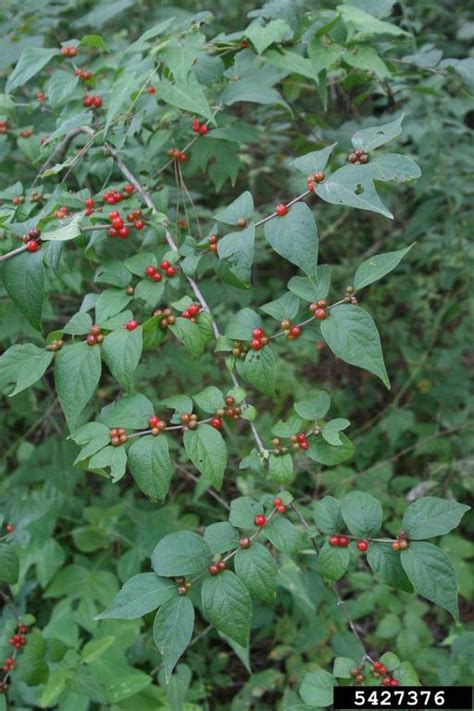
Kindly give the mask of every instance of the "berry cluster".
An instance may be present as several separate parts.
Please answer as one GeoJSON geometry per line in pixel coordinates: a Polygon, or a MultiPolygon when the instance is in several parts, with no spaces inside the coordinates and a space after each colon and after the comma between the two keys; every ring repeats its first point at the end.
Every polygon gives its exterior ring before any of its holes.
{"type": "Polygon", "coordinates": [[[23,138],[28,138],[32,136],[33,132],[31,129],[22,129],[19,135],[23,138]]]}
{"type": "Polygon", "coordinates": [[[286,319],[281,322],[281,327],[289,341],[293,341],[299,338],[302,332],[302,328],[298,325],[294,325],[288,320],[286,319]]]}
{"type": "Polygon", "coordinates": [[[135,189],[133,185],[128,182],[123,188],[122,192],[115,190],[105,192],[102,197],[103,202],[112,205],[117,203],[121,201],[129,196],[133,193],[135,189]]]}
{"type": "Polygon", "coordinates": [[[276,456],[280,456],[287,453],[288,452],[288,448],[282,445],[281,440],[278,438],[272,438],[271,442],[274,448],[271,452],[276,456]]]}
{"type": "Polygon", "coordinates": [[[75,75],[80,79],[84,81],[87,81],[91,79],[94,73],[90,70],[84,70],[80,68],[76,68],[75,71],[75,75]]]}
{"type": "Polygon", "coordinates": [[[102,99],[97,95],[93,95],[85,94],[83,98],[83,107],[88,108],[96,109],[102,107],[102,99]]]}
{"type": "Polygon", "coordinates": [[[293,449],[298,449],[307,450],[309,445],[306,434],[301,433],[296,435],[291,436],[290,441],[291,439],[293,449]]]}
{"type": "Polygon", "coordinates": [[[174,277],[177,271],[175,267],[168,261],[167,260],[163,260],[160,264],[160,269],[165,273],[167,277],[171,278],[174,277]]]}
{"type": "Polygon", "coordinates": [[[15,660],[14,658],[10,656],[6,658],[4,663],[2,667],[3,671],[7,672],[11,672],[15,667],[15,660]]]}
{"type": "Polygon", "coordinates": [[[286,508],[281,499],[282,498],[277,497],[273,499],[273,503],[277,511],[282,514],[286,512],[286,508]]]}
{"type": "Polygon", "coordinates": [[[405,550],[409,547],[408,537],[405,531],[400,531],[397,536],[397,540],[391,544],[392,549],[396,551],[405,550]]]}
{"type": "Polygon", "coordinates": [[[164,317],[160,320],[159,327],[164,330],[175,323],[175,318],[170,308],[163,309],[159,308],[154,310],[153,316],[162,316],[164,317]]]}
{"type": "Polygon", "coordinates": [[[17,628],[17,632],[9,639],[9,644],[18,650],[27,644],[27,640],[24,635],[28,633],[28,627],[25,625],[19,624],[17,628]]]}
{"type": "Polygon", "coordinates": [[[313,174],[308,175],[306,179],[307,183],[307,188],[310,192],[314,192],[316,185],[321,182],[325,179],[325,175],[322,171],[318,171],[313,174]]]}
{"type": "Polygon", "coordinates": [[[208,239],[209,246],[209,250],[214,253],[217,253],[218,249],[217,244],[218,239],[217,235],[213,234],[211,234],[208,239]]]}
{"type": "Polygon", "coordinates": [[[62,46],[60,51],[62,56],[70,57],[74,57],[77,56],[77,48],[74,46],[64,46],[63,48],[62,46]]]}
{"type": "Polygon", "coordinates": [[[249,349],[249,347],[247,344],[240,341],[233,341],[232,350],[232,356],[239,358],[244,359],[249,349]]]}
{"type": "Polygon", "coordinates": [[[167,426],[165,421],[161,419],[155,415],[149,417],[148,422],[151,429],[152,435],[157,436],[162,432],[165,431],[167,426]]]}
{"type": "Polygon", "coordinates": [[[69,213],[69,208],[65,206],[63,206],[54,211],[54,217],[58,219],[64,219],[69,213]]]}
{"type": "Polygon", "coordinates": [[[187,161],[188,159],[188,155],[184,152],[177,148],[172,148],[167,151],[168,155],[175,159],[176,160],[183,163],[187,161]]]}
{"type": "Polygon", "coordinates": [[[84,212],[86,216],[92,214],[95,204],[95,202],[93,198],[87,198],[84,202],[84,212]]]}
{"type": "Polygon", "coordinates": [[[197,322],[197,317],[202,310],[200,305],[196,303],[192,303],[190,306],[181,313],[181,317],[190,320],[195,323],[197,322]]]}
{"type": "Polygon", "coordinates": [[[191,582],[186,582],[185,578],[183,577],[175,577],[174,579],[175,581],[178,585],[178,590],[177,588],[178,595],[182,596],[186,595],[188,591],[192,586],[191,582]]]}
{"type": "Polygon", "coordinates": [[[36,227],[29,229],[25,235],[23,235],[22,240],[26,245],[27,251],[31,252],[35,252],[39,250],[40,246],[40,241],[41,231],[36,227]]]}
{"type": "MultiPolygon", "coordinates": [[[[227,396],[225,399],[225,408],[219,408],[216,412],[216,418],[214,419],[219,419],[225,416],[234,419],[238,419],[241,413],[241,409],[239,405],[235,405],[235,399],[231,396],[227,396]]],[[[220,426],[217,425],[218,430],[222,425],[222,421],[220,426]]]]}
{"type": "Polygon", "coordinates": [[[385,687],[394,687],[399,685],[399,682],[388,674],[388,668],[380,662],[378,661],[373,663],[372,670],[373,676],[382,676],[381,685],[385,687]]]}
{"type": "Polygon", "coordinates": [[[328,303],[326,299],[321,299],[316,302],[309,305],[309,310],[313,315],[315,319],[320,320],[324,320],[328,317],[327,306],[328,308],[328,303]]]}
{"type": "Polygon", "coordinates": [[[220,560],[218,561],[210,564],[208,568],[208,572],[213,576],[217,575],[221,572],[227,568],[226,564],[224,560],[220,560]]]}
{"type": "MultiPolygon", "coordinates": [[[[127,226],[119,211],[114,210],[109,213],[109,219],[111,223],[111,227],[107,231],[108,237],[115,238],[127,239],[130,233],[130,228],[127,226]]],[[[135,210],[127,214],[127,221],[136,229],[140,231],[144,228],[144,222],[141,218],[141,210],[135,210]]]]}
{"type": "Polygon", "coordinates": [[[126,434],[125,429],[121,428],[112,428],[110,431],[110,442],[112,446],[116,447],[127,442],[128,438],[126,434]]]}
{"type": "Polygon", "coordinates": [[[139,322],[133,319],[132,319],[123,324],[124,328],[130,332],[135,330],[139,326],[139,322]]]}
{"type": "Polygon", "coordinates": [[[192,128],[193,132],[199,135],[206,135],[208,132],[208,128],[205,124],[201,123],[198,119],[194,119],[192,122],[192,128]]]}
{"type": "Polygon", "coordinates": [[[252,332],[252,338],[250,346],[253,350],[259,350],[265,346],[269,343],[269,338],[265,334],[264,330],[261,328],[255,328],[252,332]]]}
{"type": "Polygon", "coordinates": [[[55,352],[61,350],[65,342],[61,339],[55,339],[48,343],[45,348],[47,351],[51,351],[55,352]]]}
{"type": "Polygon", "coordinates": [[[280,203],[275,208],[275,212],[278,217],[282,217],[286,215],[288,212],[288,208],[286,204],[280,203]]]}
{"type": "Polygon", "coordinates": [[[359,163],[360,164],[366,164],[369,160],[369,156],[361,149],[356,149],[348,155],[348,161],[353,164],[359,163]]]}
{"type": "Polygon", "coordinates": [[[359,667],[355,667],[351,669],[351,675],[355,683],[361,683],[365,680],[365,676],[363,675],[362,671],[359,667]]]}
{"type": "Polygon", "coordinates": [[[101,328],[97,325],[93,325],[90,329],[86,339],[86,341],[89,346],[94,346],[103,342],[105,336],[101,332],[101,328]]]}
{"type": "Polygon", "coordinates": [[[354,295],[354,289],[352,286],[348,286],[347,288],[346,286],[346,293],[344,299],[344,303],[355,305],[358,303],[357,299],[354,295]]]}
{"type": "Polygon", "coordinates": [[[198,419],[196,414],[183,413],[180,418],[183,426],[183,431],[190,429],[192,430],[197,428],[198,424],[198,419]]]}
{"type": "Polygon", "coordinates": [[[148,265],[145,269],[144,274],[145,272],[145,276],[155,282],[159,282],[162,280],[162,276],[153,265],[148,265]]]}
{"type": "Polygon", "coordinates": [[[260,514],[256,515],[254,520],[255,526],[260,527],[262,527],[266,525],[267,521],[267,517],[263,514],[260,514]]]}
{"type": "Polygon", "coordinates": [[[329,537],[328,541],[330,546],[335,547],[344,547],[344,548],[348,546],[350,542],[350,540],[347,536],[343,535],[333,535],[329,537]]]}

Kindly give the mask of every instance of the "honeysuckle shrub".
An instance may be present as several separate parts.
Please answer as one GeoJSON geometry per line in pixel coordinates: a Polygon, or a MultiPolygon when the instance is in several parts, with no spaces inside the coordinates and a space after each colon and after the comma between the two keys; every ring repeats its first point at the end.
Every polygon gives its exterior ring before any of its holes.
{"type": "Polygon", "coordinates": [[[469,571],[469,428],[472,424],[467,378],[469,327],[466,321],[470,216],[467,135],[472,128],[472,59],[468,56],[469,24],[441,9],[372,1],[317,7],[291,0],[254,7],[230,2],[207,13],[191,3],[151,8],[127,1],[28,8],[15,2],[1,11],[6,50],[1,56],[3,91],[0,98],[2,337],[2,536],[0,541],[2,705],[48,708],[295,709],[331,706],[334,685],[382,686],[468,683],[472,678],[471,633],[463,627],[473,583],[469,571]]]}

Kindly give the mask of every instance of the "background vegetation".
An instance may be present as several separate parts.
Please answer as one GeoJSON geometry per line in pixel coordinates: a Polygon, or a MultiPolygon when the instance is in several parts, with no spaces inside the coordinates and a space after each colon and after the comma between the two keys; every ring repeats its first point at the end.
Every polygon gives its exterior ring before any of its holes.
{"type": "MultiPolygon", "coordinates": [[[[105,125],[107,143],[151,191],[156,207],[169,218],[174,237],[189,248],[187,270],[194,275],[223,332],[240,308],[257,307],[278,298],[298,271],[257,238],[250,290],[238,288],[215,268],[217,257],[207,249],[207,237],[220,229],[212,216],[249,189],[260,219],[305,189],[305,179],[290,166],[294,158],[337,142],[327,170],[341,167],[356,130],[404,118],[401,136],[385,149],[411,158],[422,168],[419,179],[376,186],[393,217],[316,200],[310,204],[318,222],[320,263],[333,265],[331,300],[342,299],[358,265],[368,257],[414,245],[394,272],[360,294],[361,304],[379,325],[391,391],[375,376],[335,358],[317,330],[279,348],[276,398],[248,387],[259,434],[269,444],[276,420],[287,419],[293,404],[319,388],[331,393],[331,417],[349,419],[354,455],[331,467],[296,452],[294,481],[285,482],[312,526],[312,504],[328,494],[339,499],[355,489],[375,495],[383,505],[385,532],[395,537],[408,504],[423,495],[466,503],[472,495],[472,395],[468,384],[472,360],[472,323],[469,312],[470,271],[472,267],[472,150],[474,61],[469,55],[474,29],[467,4],[354,0],[351,5],[277,0],[261,3],[180,1],[179,6],[141,1],[21,3],[11,0],[0,11],[2,35],[0,117],[7,125],[0,138],[0,252],[16,249],[22,234],[43,219],[42,230],[56,227],[54,212],[64,205],[77,212],[91,195],[101,207],[100,194],[125,182],[109,152],[104,155],[105,125]],[[77,58],[51,55],[41,68],[39,54],[28,77],[13,69],[25,48],[57,48],[77,45],[77,58]],[[187,163],[169,162],[168,149],[185,147],[193,137],[191,122],[195,116],[209,124],[209,134],[192,143],[187,163]],[[95,113],[82,106],[84,91],[101,97],[104,109],[95,113]],[[60,143],[69,130],[85,124],[96,134],[60,143]],[[86,83],[74,73],[74,66],[94,72],[86,83]],[[185,83],[191,64],[201,88],[185,83]],[[169,94],[182,81],[184,95],[169,94]]],[[[460,622],[427,600],[376,581],[362,556],[353,555],[338,590],[346,602],[344,611],[318,571],[308,537],[294,556],[280,552],[276,603],[254,605],[250,653],[216,632],[198,613],[193,640],[168,684],[152,633],[153,613],[136,620],[95,619],[130,576],[150,570],[149,558],[158,541],[167,534],[227,520],[230,502],[240,496],[274,496],[279,485],[263,472],[247,421],[226,422],[223,431],[229,453],[222,489],[216,492],[190,462],[177,438],[169,441],[175,472],[164,502],[149,501],[129,474],[115,483],[109,478],[108,461],[92,468],[69,434],[50,370],[32,387],[11,396],[18,376],[4,358],[2,367],[0,505],[3,517],[3,568],[0,659],[7,658],[18,619],[32,630],[9,679],[8,702],[13,708],[107,709],[304,709],[298,691],[306,673],[331,668],[335,657],[359,658],[361,640],[374,659],[390,650],[413,669],[414,680],[426,685],[469,685],[473,680],[472,581],[469,513],[459,528],[438,540],[457,571],[460,622]],[[19,563],[18,575],[9,580],[12,550],[19,563]]],[[[51,344],[88,296],[120,286],[120,264],[142,249],[168,259],[161,223],[144,210],[147,228],[127,241],[107,239],[104,230],[88,231],[74,240],[41,246],[48,265],[42,329],[51,344]]],[[[225,359],[208,344],[198,361],[170,335],[151,339],[135,374],[132,391],[147,396],[165,416],[165,400],[218,384],[225,394],[229,385],[225,359]]],[[[32,304],[21,311],[5,290],[1,292],[2,348],[30,342],[44,349],[44,338],[32,325],[32,304]]],[[[97,419],[102,409],[125,395],[128,388],[105,372],[79,424],[97,419]]],[[[119,312],[119,325],[133,316],[143,323],[151,311],[149,302],[119,312]]],[[[172,302],[192,293],[179,274],[172,302]]],[[[136,192],[127,205],[141,207],[136,192]]]]}

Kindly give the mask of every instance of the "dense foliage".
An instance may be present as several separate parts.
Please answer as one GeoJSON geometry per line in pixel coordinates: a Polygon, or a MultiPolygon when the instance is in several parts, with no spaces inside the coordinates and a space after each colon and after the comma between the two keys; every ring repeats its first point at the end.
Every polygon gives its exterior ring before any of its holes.
{"type": "Polygon", "coordinates": [[[24,4],[11,0],[0,11],[2,30],[0,116],[0,236],[2,340],[0,367],[2,461],[0,479],[1,708],[116,709],[280,709],[284,711],[331,707],[334,686],[456,685],[473,683],[473,632],[467,628],[471,590],[468,499],[472,491],[472,402],[467,385],[470,331],[467,315],[472,207],[469,184],[474,60],[467,55],[474,25],[463,11],[424,1],[358,0],[345,4],[271,0],[257,8],[246,2],[211,3],[214,16],[192,0],[175,7],[129,0],[24,4]]]}

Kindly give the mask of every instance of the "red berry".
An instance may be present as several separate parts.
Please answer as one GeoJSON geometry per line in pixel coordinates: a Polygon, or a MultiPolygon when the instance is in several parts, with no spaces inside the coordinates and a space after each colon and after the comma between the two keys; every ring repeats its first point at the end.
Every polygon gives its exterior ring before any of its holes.
{"type": "Polygon", "coordinates": [[[27,634],[29,630],[28,626],[24,625],[19,625],[18,630],[21,634],[27,634]]]}
{"type": "Polygon", "coordinates": [[[166,269],[166,275],[170,278],[174,277],[176,274],[176,269],[173,267],[171,266],[166,269]]]}
{"type": "Polygon", "coordinates": [[[387,676],[385,676],[382,681],[382,685],[385,687],[387,687],[391,685],[391,678],[387,676]]]}
{"type": "Polygon", "coordinates": [[[89,346],[93,346],[96,345],[97,341],[97,337],[96,336],[92,334],[88,334],[86,341],[89,346]]]}
{"type": "Polygon", "coordinates": [[[84,204],[85,208],[90,209],[92,209],[94,206],[94,200],[91,198],[87,198],[84,202],[84,204]]]}
{"type": "Polygon", "coordinates": [[[254,339],[261,339],[265,334],[264,335],[264,330],[261,328],[256,328],[252,330],[252,335],[254,339]]]}
{"type": "Polygon", "coordinates": [[[114,238],[118,237],[118,232],[115,228],[111,227],[107,230],[108,237],[114,238]]]}
{"type": "Polygon", "coordinates": [[[153,415],[151,416],[150,416],[148,421],[150,427],[157,427],[159,421],[159,417],[155,416],[157,415],[153,415]]]}
{"type": "Polygon", "coordinates": [[[226,564],[224,560],[221,560],[217,563],[219,570],[221,570],[221,571],[226,569],[226,564]]]}
{"type": "Polygon", "coordinates": [[[11,523],[7,523],[5,528],[8,533],[13,533],[15,530],[15,525],[11,523]]]}
{"type": "Polygon", "coordinates": [[[261,514],[259,514],[255,516],[254,522],[257,527],[263,527],[267,523],[267,519],[265,515],[261,514]]]}
{"type": "Polygon", "coordinates": [[[282,501],[281,498],[276,497],[273,501],[274,506],[277,507],[282,505],[282,501]]]}
{"type": "Polygon", "coordinates": [[[396,541],[392,542],[391,546],[393,550],[398,551],[400,550],[400,543],[399,541],[396,541]]]}
{"type": "Polygon", "coordinates": [[[160,282],[162,279],[162,275],[156,272],[152,275],[152,280],[155,282],[160,282]]]}
{"type": "Polygon", "coordinates": [[[218,417],[215,417],[210,420],[210,425],[215,428],[217,429],[221,429],[222,427],[222,419],[218,417]]]}
{"type": "Polygon", "coordinates": [[[301,334],[301,328],[298,326],[294,326],[290,329],[289,334],[293,339],[297,339],[301,334]]]}
{"type": "Polygon", "coordinates": [[[338,545],[341,547],[346,547],[349,545],[350,541],[350,540],[347,536],[341,535],[343,536],[339,536],[339,540],[338,545]]]}
{"type": "Polygon", "coordinates": [[[318,320],[325,320],[327,317],[327,313],[326,309],[322,308],[317,308],[314,312],[314,317],[318,320]]]}
{"type": "Polygon", "coordinates": [[[124,221],[121,217],[117,217],[112,220],[112,227],[116,229],[116,230],[120,230],[124,225],[124,221]]]}
{"type": "Polygon", "coordinates": [[[399,685],[399,681],[395,679],[392,678],[390,681],[390,685],[391,687],[395,687],[399,685]]]}
{"type": "MultiPolygon", "coordinates": [[[[114,210],[110,212],[108,216],[110,221],[112,222],[117,219],[121,219],[120,211],[114,210]]],[[[122,221],[122,226],[123,224],[123,219],[122,221]]]]}
{"type": "Polygon", "coordinates": [[[102,105],[102,99],[98,96],[93,96],[92,99],[92,103],[93,107],[98,108],[100,108],[102,105]]]}
{"type": "Polygon", "coordinates": [[[40,246],[39,242],[35,240],[28,240],[26,244],[26,247],[27,251],[31,252],[35,252],[39,250],[40,246]]]}
{"type": "Polygon", "coordinates": [[[156,93],[156,88],[152,86],[148,86],[146,90],[148,94],[152,95],[156,93]]]}
{"type": "Polygon", "coordinates": [[[378,672],[382,669],[383,665],[380,661],[375,661],[373,665],[373,669],[378,672]]]}
{"type": "Polygon", "coordinates": [[[285,216],[288,212],[288,207],[284,204],[278,204],[275,209],[276,214],[280,217],[285,216]]]}
{"type": "Polygon", "coordinates": [[[197,304],[191,304],[188,310],[190,314],[194,316],[199,314],[201,310],[201,307],[197,304]]]}
{"type": "Polygon", "coordinates": [[[208,572],[213,576],[218,575],[219,571],[219,568],[217,564],[215,563],[211,563],[208,568],[208,572]]]}
{"type": "Polygon", "coordinates": [[[306,440],[300,443],[300,449],[305,450],[307,450],[309,446],[308,442],[306,440]]]}
{"type": "Polygon", "coordinates": [[[206,135],[208,132],[208,128],[205,124],[201,124],[200,128],[199,129],[199,133],[202,135],[206,135]]]}
{"type": "Polygon", "coordinates": [[[335,547],[339,546],[339,536],[335,535],[333,535],[329,537],[328,541],[331,546],[335,547]]]}
{"type": "Polygon", "coordinates": [[[118,230],[118,236],[123,239],[129,238],[128,237],[130,232],[128,227],[124,226],[118,230]]]}
{"type": "Polygon", "coordinates": [[[145,268],[145,275],[151,277],[156,273],[156,268],[151,265],[150,265],[145,268]]]}
{"type": "Polygon", "coordinates": [[[258,339],[253,339],[250,344],[252,349],[255,350],[260,350],[263,346],[262,342],[258,339]]]}
{"type": "Polygon", "coordinates": [[[362,552],[363,552],[367,551],[368,547],[368,541],[366,540],[359,540],[356,545],[357,549],[362,552]]]}
{"type": "Polygon", "coordinates": [[[240,548],[244,549],[248,549],[250,547],[251,543],[251,539],[248,537],[242,537],[241,539],[240,537],[239,544],[240,548]]]}
{"type": "Polygon", "coordinates": [[[137,220],[133,222],[135,229],[139,230],[139,231],[143,230],[145,223],[142,221],[144,220],[137,220]]]}
{"type": "Polygon", "coordinates": [[[139,323],[135,320],[130,320],[124,324],[124,326],[128,331],[132,331],[136,329],[139,325],[139,323]]]}
{"type": "Polygon", "coordinates": [[[166,260],[163,260],[160,264],[160,268],[165,271],[172,266],[170,262],[166,260]]]}
{"type": "Polygon", "coordinates": [[[286,512],[286,508],[282,503],[280,506],[279,504],[276,508],[279,513],[284,513],[286,512]]]}
{"type": "Polygon", "coordinates": [[[134,186],[130,183],[128,183],[124,186],[123,190],[125,193],[129,195],[133,193],[135,190],[134,186]]]}

